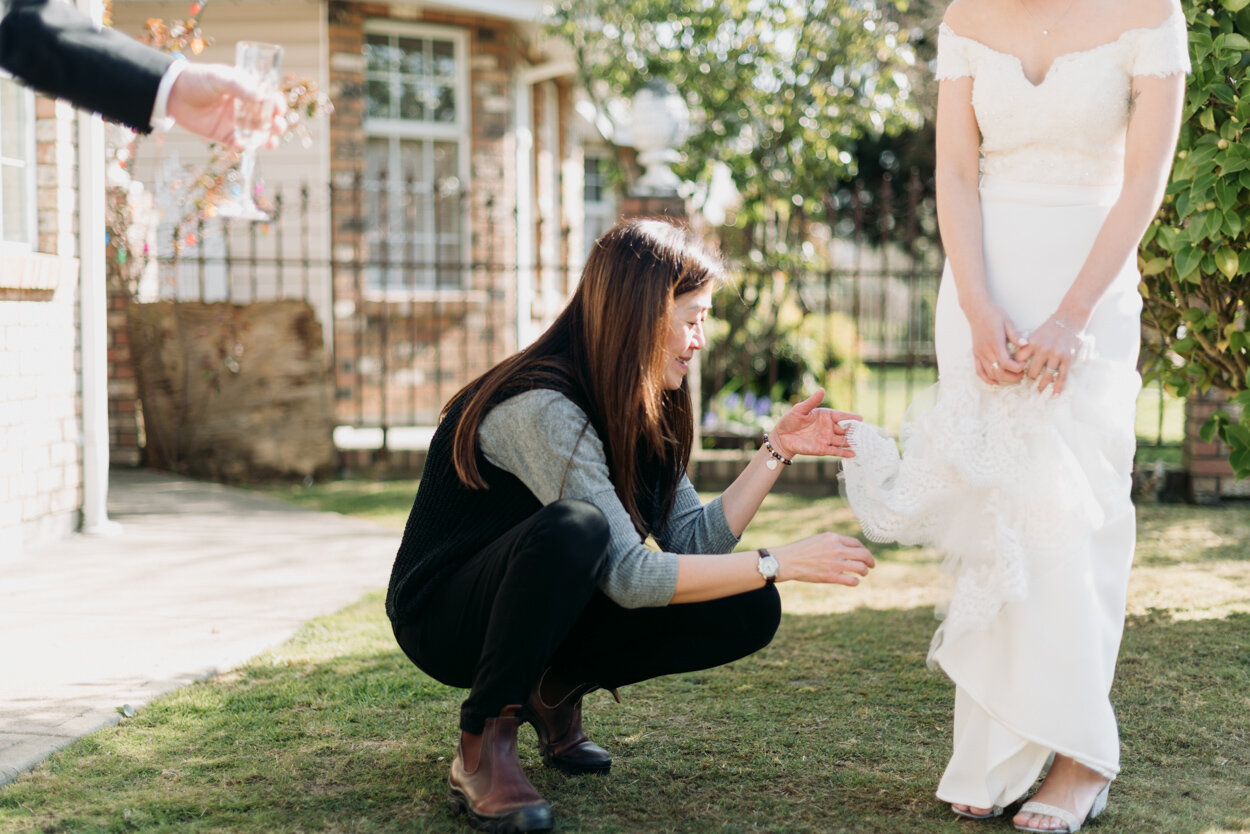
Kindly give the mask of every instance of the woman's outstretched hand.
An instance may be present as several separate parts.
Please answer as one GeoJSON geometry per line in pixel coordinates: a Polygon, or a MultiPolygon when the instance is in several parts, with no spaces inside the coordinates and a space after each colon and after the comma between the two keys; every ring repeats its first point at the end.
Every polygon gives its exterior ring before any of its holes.
{"type": "Polygon", "coordinates": [[[848,430],[838,424],[844,420],[862,420],[860,415],[819,407],[825,395],[824,388],[817,390],[805,400],[795,405],[783,415],[769,434],[770,443],[777,452],[787,458],[792,458],[798,454],[820,456],[854,457],[854,452],[849,448],[846,436],[848,430]]]}
{"type": "Polygon", "coordinates": [[[875,559],[862,542],[852,537],[826,532],[786,545],[770,549],[780,564],[778,580],[792,580],[816,583],[847,585],[853,587],[875,566],[875,559]]]}

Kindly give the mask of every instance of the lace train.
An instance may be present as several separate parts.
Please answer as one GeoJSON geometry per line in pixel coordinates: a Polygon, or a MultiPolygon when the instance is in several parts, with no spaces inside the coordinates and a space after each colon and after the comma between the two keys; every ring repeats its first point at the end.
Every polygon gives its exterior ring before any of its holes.
{"type": "Polygon", "coordinates": [[[930,665],[943,642],[990,624],[1005,603],[1026,598],[1032,571],[1057,568],[1085,553],[1092,532],[1104,522],[1106,494],[1118,494],[1116,479],[1124,462],[1107,460],[1107,435],[1124,425],[1123,406],[1115,407],[1115,400],[1132,402],[1138,384],[1136,374],[1094,359],[1075,364],[1066,393],[1056,398],[1029,385],[989,386],[977,379],[970,364],[950,373],[911,406],[900,430],[902,450],[876,427],[858,422],[847,423],[849,441],[857,456],[844,461],[840,480],[849,502],[869,540],[931,546],[943,552],[948,585],[937,612],[945,620],[935,634],[929,653],[930,665]]]}

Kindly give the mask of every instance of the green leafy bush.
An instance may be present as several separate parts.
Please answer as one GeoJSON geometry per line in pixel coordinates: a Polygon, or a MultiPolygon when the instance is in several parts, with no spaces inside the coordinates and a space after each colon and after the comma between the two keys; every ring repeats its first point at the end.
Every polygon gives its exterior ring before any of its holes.
{"type": "Polygon", "coordinates": [[[707,328],[710,345],[702,364],[702,385],[711,409],[719,396],[748,393],[784,404],[809,396],[817,386],[826,388],[826,401],[846,406],[851,400],[851,382],[858,367],[858,335],[854,319],[842,313],[814,311],[802,302],[800,290],[804,280],[776,270],[744,270],[734,286],[717,294],[707,328]]]}
{"type": "Polygon", "coordinates": [[[1245,130],[1250,117],[1250,0],[1184,0],[1194,74],[1188,80],[1177,158],[1161,211],[1148,231],[1140,251],[1144,301],[1144,353],[1152,362],[1147,375],[1162,378],[1168,388],[1181,396],[1215,387],[1229,395],[1229,409],[1217,413],[1202,430],[1207,441],[1217,434],[1231,450],[1230,458],[1237,478],[1250,477],[1250,337],[1246,332],[1250,291],[1250,134],[1245,130]]]}

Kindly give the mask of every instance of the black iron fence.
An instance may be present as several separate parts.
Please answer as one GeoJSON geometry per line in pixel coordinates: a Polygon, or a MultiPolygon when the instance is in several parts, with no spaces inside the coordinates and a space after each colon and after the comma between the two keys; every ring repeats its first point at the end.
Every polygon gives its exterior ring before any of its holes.
{"type": "Polygon", "coordinates": [[[899,189],[889,174],[872,190],[859,181],[832,191],[825,200],[823,224],[811,224],[792,211],[759,225],[745,242],[734,237],[724,242],[727,251],[745,250],[737,260],[735,287],[717,302],[717,338],[704,359],[704,428],[708,435],[748,432],[756,417],[818,384],[826,388],[829,400],[842,409],[858,411],[875,422],[892,426],[919,388],[934,382],[933,320],[941,263],[932,185],[913,170],[899,189]]]}
{"type": "MultiPolygon", "coordinates": [[[[430,191],[409,180],[400,195],[358,180],[346,188],[317,189],[306,186],[273,195],[274,220],[266,224],[207,221],[186,232],[177,251],[158,252],[146,296],[244,303],[280,298],[303,298],[313,306],[323,327],[336,394],[338,423],[348,427],[380,429],[384,447],[396,427],[433,426],[445,401],[463,384],[515,350],[518,326],[532,314],[535,327],[556,312],[539,303],[574,285],[580,265],[560,262],[519,266],[507,261],[508,247],[494,240],[476,249],[491,253],[492,261],[473,262],[464,255],[471,250],[464,227],[443,228],[437,219],[453,207],[459,216],[470,197],[464,192],[431,200],[430,191]]],[[[833,403],[886,426],[895,423],[913,397],[936,379],[932,327],[941,262],[931,187],[913,174],[899,196],[888,179],[875,193],[858,184],[831,194],[826,207],[834,222],[804,231],[811,250],[799,258],[775,258],[764,234],[754,258],[748,252],[731,270],[738,278],[718,299],[719,332],[702,360],[703,412],[718,414],[735,395],[740,408],[750,393],[755,401],[814,382],[826,386],[833,403]],[[820,268],[793,266],[814,261],[820,268]]]]}

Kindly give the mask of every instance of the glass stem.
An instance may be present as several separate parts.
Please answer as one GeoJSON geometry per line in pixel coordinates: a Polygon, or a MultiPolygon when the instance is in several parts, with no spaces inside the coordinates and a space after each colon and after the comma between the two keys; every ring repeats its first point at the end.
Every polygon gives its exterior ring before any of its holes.
{"type": "Polygon", "coordinates": [[[249,147],[241,152],[239,166],[243,192],[242,199],[246,205],[254,205],[253,188],[253,181],[255,165],[255,150],[249,147]]]}

